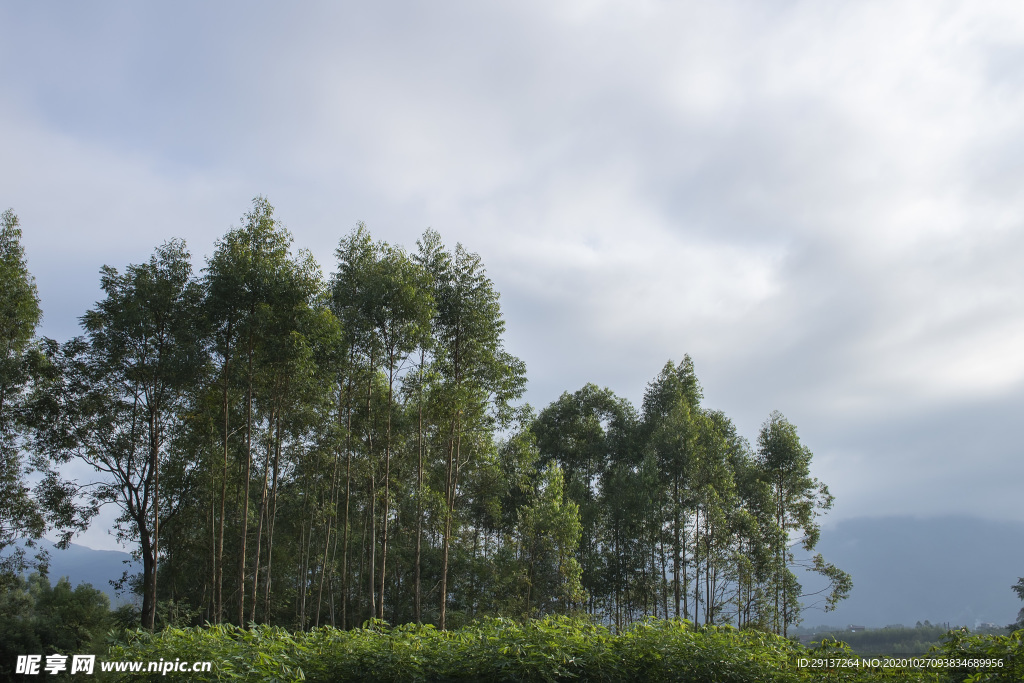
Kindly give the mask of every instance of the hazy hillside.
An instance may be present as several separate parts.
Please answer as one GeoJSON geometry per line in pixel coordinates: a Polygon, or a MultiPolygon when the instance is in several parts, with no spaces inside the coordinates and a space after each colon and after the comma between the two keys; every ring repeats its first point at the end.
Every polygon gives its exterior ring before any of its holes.
{"type": "Polygon", "coordinates": [[[110,597],[112,605],[127,602],[130,597],[126,594],[118,599],[109,581],[119,579],[125,570],[138,571],[138,563],[133,561],[128,553],[115,551],[97,550],[74,544],[65,550],[61,550],[44,541],[43,544],[50,553],[50,562],[49,575],[51,583],[55,583],[60,577],[67,576],[73,586],[83,583],[90,583],[93,587],[103,591],[110,597]]]}
{"type": "Polygon", "coordinates": [[[948,622],[974,627],[976,620],[1004,625],[1013,621],[1022,605],[1010,588],[1024,572],[1024,522],[1001,522],[961,517],[931,518],[892,517],[850,519],[824,529],[818,549],[826,559],[852,574],[854,585],[853,593],[833,612],[807,611],[803,625],[819,624],[881,626],[901,623],[912,627],[917,621],[948,622]]]}

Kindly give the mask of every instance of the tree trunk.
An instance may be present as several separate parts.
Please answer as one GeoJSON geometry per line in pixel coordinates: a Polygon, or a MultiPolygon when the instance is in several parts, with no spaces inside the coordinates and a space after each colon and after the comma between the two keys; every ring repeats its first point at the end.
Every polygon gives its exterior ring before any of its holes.
{"type": "MultiPolygon", "coordinates": [[[[222,405],[224,417],[223,444],[223,463],[221,481],[220,504],[219,533],[217,552],[215,594],[216,609],[214,623],[221,623],[224,615],[223,594],[223,573],[226,503],[226,496],[229,456],[229,413],[228,368],[229,362],[226,354],[223,371],[222,400],[222,405]]],[[[227,333],[230,335],[230,325],[227,333]]]]}
{"type": "Polygon", "coordinates": [[[153,537],[151,579],[146,585],[146,590],[150,592],[150,601],[151,609],[143,614],[147,620],[145,626],[151,630],[155,629],[155,617],[157,597],[156,590],[156,585],[159,555],[159,465],[159,439],[156,413],[151,411],[149,417],[149,430],[150,444],[149,465],[153,478],[153,537]]]}
{"type": "Polygon", "coordinates": [[[421,624],[421,550],[423,529],[422,487],[423,483],[423,371],[425,357],[425,352],[421,346],[420,359],[420,378],[419,387],[417,441],[418,453],[417,476],[417,522],[414,576],[415,608],[415,617],[417,624],[421,624]]]}
{"type": "Polygon", "coordinates": [[[387,558],[389,525],[390,497],[390,470],[391,448],[392,411],[394,373],[393,369],[395,361],[393,352],[388,359],[389,367],[388,410],[386,432],[384,486],[384,498],[382,526],[380,581],[380,599],[378,613],[378,618],[384,619],[384,602],[387,558]]]}
{"type": "Polygon", "coordinates": [[[248,379],[246,429],[246,461],[244,485],[244,498],[241,512],[242,516],[242,526],[240,538],[240,553],[238,565],[238,577],[239,605],[238,612],[239,626],[244,626],[245,604],[245,591],[246,546],[248,530],[248,514],[252,457],[252,414],[253,382],[252,375],[253,355],[251,343],[250,346],[248,369],[248,379]]]}
{"type": "Polygon", "coordinates": [[[264,608],[265,618],[269,620],[271,613],[272,565],[274,535],[276,524],[276,514],[278,502],[278,491],[280,459],[282,444],[280,414],[276,418],[274,445],[274,459],[272,477],[271,499],[268,523],[268,534],[266,574],[264,593],[264,608]]]}
{"type": "MultiPolygon", "coordinates": [[[[250,621],[255,622],[256,618],[256,609],[258,590],[258,575],[262,546],[262,537],[264,525],[264,520],[268,512],[268,498],[270,481],[271,459],[274,444],[272,439],[267,445],[264,463],[264,476],[261,493],[258,521],[255,537],[256,544],[253,571],[250,612],[250,621]]],[[[268,422],[268,426],[273,425],[274,419],[272,415],[268,422]]]]}

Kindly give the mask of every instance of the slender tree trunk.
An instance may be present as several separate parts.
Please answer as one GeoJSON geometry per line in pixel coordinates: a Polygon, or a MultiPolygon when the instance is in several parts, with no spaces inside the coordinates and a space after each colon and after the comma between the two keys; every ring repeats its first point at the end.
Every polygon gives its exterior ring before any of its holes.
{"type": "Polygon", "coordinates": [[[378,617],[383,620],[384,616],[384,602],[388,543],[390,502],[390,471],[392,427],[392,411],[395,357],[391,353],[388,360],[389,385],[388,390],[388,407],[385,448],[384,499],[382,524],[380,582],[380,599],[378,617]]]}
{"type": "Polygon", "coordinates": [[[352,431],[351,378],[348,383],[348,394],[346,402],[347,421],[346,440],[346,472],[343,549],[342,572],[342,629],[348,629],[348,609],[349,595],[348,572],[349,565],[350,505],[352,453],[351,437],[352,431]]]}
{"type": "Polygon", "coordinates": [[[143,564],[143,601],[141,611],[142,623],[145,628],[153,629],[155,610],[154,590],[155,584],[155,563],[153,555],[154,548],[150,531],[140,524],[140,547],[143,564]]]}
{"type": "Polygon", "coordinates": [[[308,566],[308,556],[306,538],[306,527],[304,523],[300,523],[299,553],[300,553],[299,571],[297,575],[296,597],[297,615],[297,630],[304,630],[305,624],[306,590],[308,566]]]}
{"type": "Polygon", "coordinates": [[[662,597],[664,617],[665,619],[669,619],[668,600],[667,558],[666,560],[664,538],[659,538],[659,545],[662,573],[662,597]]]}
{"type": "MultiPolygon", "coordinates": [[[[250,605],[250,621],[255,622],[258,591],[258,575],[261,556],[264,521],[268,513],[268,500],[270,480],[271,460],[273,448],[273,439],[267,445],[263,469],[264,475],[261,492],[258,522],[255,537],[256,546],[254,556],[253,575],[250,605]]],[[[268,427],[273,425],[274,420],[273,413],[268,421],[268,427]]]]}
{"type": "Polygon", "coordinates": [[[679,479],[677,475],[674,479],[674,489],[673,496],[674,500],[673,511],[673,592],[675,611],[675,617],[679,619],[681,606],[680,575],[680,555],[681,553],[680,522],[679,479]]]}
{"type": "Polygon", "coordinates": [[[348,354],[348,363],[349,375],[345,382],[345,537],[342,547],[341,572],[341,629],[348,629],[348,601],[349,597],[348,582],[348,539],[350,524],[348,519],[352,488],[352,374],[354,370],[354,348],[350,348],[348,354]]]}
{"type": "MultiPolygon", "coordinates": [[[[693,552],[694,564],[694,624],[698,623],[699,598],[700,592],[700,561],[699,557],[700,545],[699,528],[700,530],[700,507],[698,504],[695,509],[694,538],[694,548],[693,552]]],[[[705,622],[706,620],[706,610],[705,612],[705,622]]]]}
{"type": "Polygon", "coordinates": [[[364,577],[369,591],[370,605],[369,619],[375,618],[377,613],[376,576],[377,523],[376,497],[376,476],[371,471],[370,484],[370,530],[369,563],[368,571],[364,577]]]}
{"type": "Polygon", "coordinates": [[[216,604],[216,568],[217,564],[216,543],[217,536],[216,531],[216,500],[211,495],[209,517],[210,525],[209,529],[210,533],[210,571],[209,580],[211,588],[209,601],[204,603],[206,612],[206,620],[212,623],[217,623],[214,615],[216,604]]]}
{"type": "Polygon", "coordinates": [[[369,479],[370,491],[370,532],[369,571],[367,575],[368,581],[370,604],[370,618],[375,617],[377,612],[375,581],[377,532],[376,521],[376,474],[373,461],[372,402],[372,383],[374,367],[374,358],[371,352],[370,357],[370,371],[367,381],[367,396],[366,400],[367,412],[367,454],[370,473],[369,479]]]}
{"type": "Polygon", "coordinates": [[[447,592],[451,528],[454,514],[456,467],[458,456],[458,445],[459,419],[456,415],[452,425],[452,433],[450,438],[449,449],[446,465],[446,510],[442,546],[442,567],[439,626],[444,631],[446,622],[447,592]]]}
{"type": "Polygon", "coordinates": [[[705,526],[706,552],[704,579],[705,587],[705,623],[714,623],[714,597],[711,589],[712,555],[711,532],[709,521],[711,517],[706,512],[704,524],[705,526]]]}
{"type": "Polygon", "coordinates": [[[316,608],[314,623],[314,627],[319,627],[320,616],[322,607],[322,601],[325,578],[327,572],[330,546],[331,520],[328,520],[323,552],[323,557],[320,570],[320,579],[318,585],[316,608]]]}
{"type": "MultiPolygon", "coordinates": [[[[223,465],[221,475],[219,534],[217,551],[215,591],[216,595],[216,602],[215,623],[221,623],[224,615],[223,594],[223,574],[226,504],[226,493],[228,473],[229,453],[229,415],[230,411],[229,400],[228,375],[229,366],[228,349],[225,353],[225,358],[223,370],[222,405],[224,418],[223,433],[223,465]]],[[[230,324],[227,333],[230,337],[231,329],[230,324]]]]}
{"type": "Polygon", "coordinates": [[[238,615],[240,626],[244,626],[246,583],[245,579],[246,557],[246,546],[248,530],[248,516],[251,470],[252,464],[252,423],[253,379],[252,375],[253,357],[252,345],[250,339],[248,370],[248,384],[246,408],[246,461],[244,485],[244,498],[241,512],[242,516],[242,526],[240,538],[240,551],[238,575],[239,602],[238,615]]]}
{"type": "Polygon", "coordinates": [[[418,404],[417,446],[418,450],[417,479],[417,520],[414,577],[415,607],[415,616],[417,624],[422,624],[421,611],[421,552],[423,529],[422,489],[423,481],[423,458],[424,454],[423,443],[423,370],[425,359],[425,351],[421,346],[420,357],[420,380],[418,388],[419,397],[418,404]]]}
{"type": "Polygon", "coordinates": [[[368,506],[364,511],[360,547],[359,571],[356,585],[357,589],[356,602],[357,613],[362,611],[364,601],[368,603],[364,598],[363,592],[365,589],[366,582],[362,580],[365,575],[365,568],[367,553],[367,533],[369,526],[369,521],[367,518],[369,511],[368,506]]]}
{"type": "Polygon", "coordinates": [[[276,526],[276,515],[278,504],[278,491],[280,459],[282,446],[281,423],[281,418],[279,413],[276,418],[274,445],[274,457],[272,477],[270,512],[268,522],[268,535],[266,573],[266,579],[264,583],[264,610],[265,618],[270,620],[271,610],[272,571],[272,561],[274,545],[274,534],[276,526]]]}
{"type": "MultiPolygon", "coordinates": [[[[334,582],[335,576],[338,532],[337,528],[339,496],[338,491],[338,476],[340,461],[340,453],[335,452],[331,481],[329,501],[329,509],[331,510],[325,542],[325,552],[324,567],[327,574],[329,613],[331,627],[335,626],[335,602],[334,582]],[[332,541],[332,529],[333,531],[333,544],[332,541]]],[[[339,392],[338,420],[341,420],[340,390],[339,392]]]]}
{"type": "Polygon", "coordinates": [[[150,594],[151,609],[145,615],[147,620],[146,627],[151,630],[155,630],[155,617],[157,597],[156,587],[159,556],[159,533],[160,519],[159,496],[159,447],[158,420],[155,412],[151,409],[149,417],[149,431],[150,443],[149,466],[153,476],[153,534],[151,580],[146,587],[150,594]]]}

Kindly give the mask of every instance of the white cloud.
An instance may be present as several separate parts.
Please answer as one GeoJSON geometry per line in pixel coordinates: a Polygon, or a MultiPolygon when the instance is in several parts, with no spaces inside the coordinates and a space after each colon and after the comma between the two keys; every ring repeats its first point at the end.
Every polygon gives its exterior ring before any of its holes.
{"type": "MultiPolygon", "coordinates": [[[[666,360],[690,352],[714,406],[735,415],[749,438],[772,407],[809,426],[823,463],[856,452],[857,468],[832,469],[848,499],[912,505],[894,492],[911,482],[920,463],[886,450],[892,487],[879,489],[863,474],[882,458],[873,449],[893,415],[914,424],[902,447],[917,453],[953,407],[981,400],[1010,406],[1024,379],[1024,198],[1024,79],[1020,75],[1024,14],[1017,3],[589,3],[409,4],[382,6],[326,3],[295,8],[187,5],[175,13],[135,7],[68,18],[26,7],[1,10],[2,40],[4,166],[0,170],[5,203],[20,212],[50,326],[54,316],[78,316],[96,297],[96,268],[144,259],[161,240],[180,234],[200,258],[261,192],[267,194],[301,246],[311,247],[328,273],[337,239],[364,218],[375,236],[410,247],[427,225],[482,255],[507,307],[509,346],[528,361],[535,404],[594,380],[634,399],[666,360]],[[860,424],[856,437],[843,434],[848,421],[860,424]]],[[[932,491],[956,491],[968,465],[939,442],[932,491]]],[[[1015,458],[1012,433],[1000,433],[992,452],[1015,458]]]]}

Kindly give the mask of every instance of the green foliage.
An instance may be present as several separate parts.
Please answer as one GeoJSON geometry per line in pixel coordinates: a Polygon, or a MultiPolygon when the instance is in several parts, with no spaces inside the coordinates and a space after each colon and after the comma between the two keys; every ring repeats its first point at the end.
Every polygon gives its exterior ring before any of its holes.
{"type": "Polygon", "coordinates": [[[960,683],[1014,683],[1024,680],[1024,630],[1018,630],[1008,635],[985,634],[981,635],[971,635],[965,628],[949,632],[936,652],[937,656],[941,656],[965,660],[980,659],[984,660],[1001,659],[1004,665],[999,668],[966,666],[953,668],[948,672],[946,681],[960,683]]]}
{"type": "MultiPolygon", "coordinates": [[[[1006,666],[981,672],[968,669],[872,667],[865,663],[855,667],[799,667],[800,660],[858,660],[846,644],[827,640],[811,650],[772,633],[721,626],[695,627],[685,620],[642,620],[620,634],[585,619],[554,616],[540,620],[480,619],[458,630],[442,631],[430,625],[408,624],[394,628],[379,620],[368,621],[360,628],[345,631],[327,627],[292,633],[278,627],[254,626],[248,629],[223,625],[184,629],[170,628],[158,633],[130,630],[112,643],[105,660],[139,661],[174,660],[213,662],[210,674],[193,674],[190,680],[338,681],[395,682],[399,681],[446,682],[578,681],[611,683],[644,680],[689,683],[723,682],[762,683],[921,681],[935,683],[978,681],[1017,681],[1024,672],[1020,633],[1010,636],[970,636],[953,631],[935,656],[1001,658],[1006,666]]],[[[130,680],[158,680],[158,673],[135,677],[130,680]]]]}
{"type": "Polygon", "coordinates": [[[0,595],[0,680],[9,680],[17,655],[47,653],[76,654],[101,651],[101,637],[112,624],[107,595],[88,584],[81,584],[72,590],[68,578],[61,578],[52,588],[48,579],[38,573],[32,573],[25,579],[17,576],[0,595]]]}
{"type": "Polygon", "coordinates": [[[19,538],[29,538],[31,543],[41,538],[46,526],[43,512],[24,481],[25,467],[20,450],[21,427],[23,422],[24,394],[30,375],[30,342],[41,315],[35,282],[29,273],[21,241],[18,217],[9,208],[0,217],[0,502],[0,583],[25,570],[29,565],[23,548],[14,545],[19,538]]]}
{"type": "MultiPolygon", "coordinates": [[[[257,196],[237,227],[219,239],[201,275],[194,276],[184,242],[170,240],[148,262],[100,273],[105,297],[81,318],[86,334],[62,345],[44,339],[45,358],[31,384],[31,420],[24,423],[36,456],[58,466],[75,458],[95,467],[101,482],[88,485],[94,503],[113,502],[121,509],[118,530],[142,561],[142,575],[128,582],[143,594],[140,622],[147,627],[263,623],[303,630],[329,624],[346,629],[367,619],[436,624],[443,631],[487,616],[519,618],[585,614],[620,633],[649,616],[784,631],[804,610],[789,545],[815,546],[819,532],[815,518],[831,505],[827,489],[809,476],[810,453],[781,414],[772,413],[754,452],[725,414],[707,409],[691,358],[667,363],[646,389],[642,410],[592,383],[562,397],[535,416],[530,406],[514,405],[525,389],[525,365],[505,350],[500,297],[479,256],[458,244],[449,249],[432,229],[423,234],[414,253],[374,239],[362,223],[338,242],[336,272],[327,280],[308,252],[297,250],[267,198],[257,196]]],[[[70,520],[75,488],[54,477],[45,478],[38,498],[70,520]]],[[[833,590],[819,603],[829,610],[850,590],[849,576],[817,555],[809,568],[830,578],[833,590]]],[[[20,253],[12,247],[14,270],[27,278],[20,253]]],[[[29,340],[34,323],[28,315],[20,337],[29,340]]]]}
{"type": "Polygon", "coordinates": [[[537,614],[567,613],[583,602],[586,596],[581,584],[581,568],[575,556],[581,533],[578,505],[571,500],[565,500],[563,475],[557,463],[550,462],[540,475],[536,493],[531,503],[520,507],[517,533],[515,558],[512,571],[518,573],[522,585],[511,587],[522,603],[518,613],[529,616],[537,614]]]}
{"type": "MultiPolygon", "coordinates": [[[[1011,588],[1021,600],[1024,600],[1024,577],[1020,577],[1017,582],[1011,588]]],[[[1008,627],[1012,630],[1024,629],[1024,608],[1022,608],[1018,613],[1016,622],[1008,627]]]]}
{"type": "Polygon", "coordinates": [[[201,292],[192,278],[190,258],[183,242],[172,240],[157,248],[149,263],[130,265],[123,274],[106,265],[101,271],[101,285],[106,296],[81,318],[87,336],[74,339],[48,354],[56,375],[37,386],[36,445],[57,464],[75,458],[93,467],[102,480],[86,487],[95,507],[102,503],[114,503],[121,513],[116,525],[120,538],[137,542],[143,566],[143,624],[154,627],[161,516],[160,473],[167,458],[169,438],[182,418],[183,397],[201,376],[204,362],[196,323],[201,292]]]}
{"type": "MultiPolygon", "coordinates": [[[[777,411],[773,412],[759,430],[757,460],[770,493],[771,516],[779,533],[771,543],[774,559],[772,570],[774,606],[772,617],[775,631],[786,634],[788,626],[800,623],[800,583],[791,568],[794,563],[793,546],[799,544],[806,552],[815,549],[820,535],[820,527],[815,518],[832,507],[833,497],[826,486],[810,475],[811,451],[799,440],[796,427],[777,411]]],[[[834,609],[837,602],[847,596],[852,588],[852,580],[845,572],[825,562],[821,556],[816,555],[810,568],[830,579],[829,593],[825,600],[825,610],[834,609]]]]}

